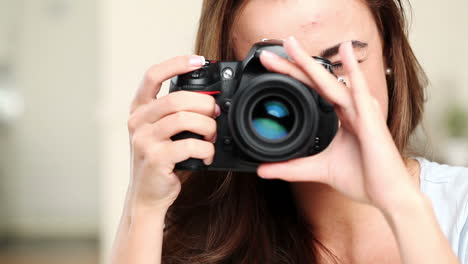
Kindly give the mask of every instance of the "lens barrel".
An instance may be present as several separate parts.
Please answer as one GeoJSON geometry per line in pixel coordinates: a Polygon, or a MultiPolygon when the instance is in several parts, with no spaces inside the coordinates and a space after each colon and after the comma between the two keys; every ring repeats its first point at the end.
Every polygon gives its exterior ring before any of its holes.
{"type": "Polygon", "coordinates": [[[252,79],[243,87],[239,88],[233,100],[228,119],[232,134],[241,152],[257,162],[271,162],[282,161],[304,156],[309,148],[313,145],[319,122],[319,115],[316,102],[317,95],[309,88],[300,82],[288,76],[275,73],[266,73],[252,79]]]}

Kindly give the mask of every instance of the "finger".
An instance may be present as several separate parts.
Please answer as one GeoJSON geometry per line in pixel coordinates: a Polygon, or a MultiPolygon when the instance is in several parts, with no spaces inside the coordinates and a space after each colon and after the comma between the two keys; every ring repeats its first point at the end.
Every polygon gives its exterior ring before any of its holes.
{"type": "Polygon", "coordinates": [[[386,122],[379,104],[375,98],[371,94],[363,73],[355,56],[351,42],[344,42],[339,49],[340,57],[342,58],[343,66],[348,77],[350,90],[352,94],[357,114],[362,122],[361,127],[367,128],[363,131],[368,131],[377,124],[387,128],[386,122]]]}
{"type": "Polygon", "coordinates": [[[279,179],[291,182],[313,181],[316,182],[327,183],[326,175],[328,175],[328,171],[327,162],[325,157],[326,153],[324,152],[317,155],[294,159],[284,162],[261,164],[257,170],[257,174],[261,177],[267,179],[279,179]]]}
{"type": "Polygon", "coordinates": [[[307,85],[311,87],[314,85],[310,78],[296,65],[292,62],[273,53],[269,51],[263,50],[260,56],[260,60],[266,69],[272,72],[275,72],[287,75],[298,80],[307,85]]]}
{"type": "Polygon", "coordinates": [[[157,100],[154,100],[150,103],[142,106],[132,113],[129,119],[128,124],[129,131],[132,133],[144,124],[153,123],[168,115],[181,111],[192,112],[211,117],[215,117],[220,114],[221,110],[216,104],[215,99],[209,95],[185,91],[178,91],[164,96],[157,100]]]}
{"type": "Polygon", "coordinates": [[[178,56],[156,65],[149,68],[145,74],[142,84],[137,91],[131,107],[131,113],[139,106],[147,103],[154,99],[159,92],[162,82],[177,75],[189,72],[197,69],[204,65],[205,61],[203,56],[190,55],[192,56],[178,56]]]}
{"type": "Polygon", "coordinates": [[[158,141],[169,140],[173,136],[181,132],[185,131],[189,131],[194,133],[200,135],[204,136],[205,140],[211,140],[215,137],[216,131],[216,121],[212,118],[207,116],[191,112],[181,111],[174,114],[166,116],[155,123],[151,127],[151,135],[158,141]]]}
{"type": "Polygon", "coordinates": [[[167,151],[163,153],[168,157],[168,161],[175,164],[186,160],[190,158],[201,159],[205,165],[210,165],[213,161],[215,150],[213,143],[197,139],[191,138],[170,142],[168,146],[167,151]]]}
{"type": "Polygon", "coordinates": [[[346,87],[338,82],[336,78],[332,75],[322,66],[309,56],[305,50],[300,45],[294,37],[290,37],[284,44],[285,49],[288,54],[316,85],[314,88],[317,92],[330,102],[341,107],[348,108],[352,102],[349,92],[346,87]]]}
{"type": "Polygon", "coordinates": [[[343,66],[347,75],[349,79],[350,88],[354,94],[358,94],[369,95],[369,90],[363,73],[360,68],[357,60],[354,53],[351,42],[345,42],[340,45],[339,52],[340,56],[342,59],[343,66]]]}

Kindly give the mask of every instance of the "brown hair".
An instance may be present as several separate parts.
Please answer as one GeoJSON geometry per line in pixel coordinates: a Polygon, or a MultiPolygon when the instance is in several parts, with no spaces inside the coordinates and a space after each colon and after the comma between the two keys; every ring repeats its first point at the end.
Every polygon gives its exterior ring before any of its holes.
{"type": "MultiPolygon", "coordinates": [[[[281,181],[265,181],[253,174],[221,173],[206,172],[188,173],[178,173],[182,176],[191,176],[184,181],[180,195],[171,207],[167,215],[163,256],[163,263],[317,263],[325,257],[333,257],[333,254],[314,238],[313,231],[306,223],[300,211],[296,208],[288,183],[281,181]]],[[[407,150],[410,136],[422,119],[426,78],[408,42],[405,12],[401,0],[366,0],[365,2],[373,15],[383,41],[383,55],[388,66],[393,69],[393,74],[388,80],[389,113],[387,123],[396,145],[403,156],[407,150]]],[[[233,28],[240,13],[248,0],[204,0],[196,44],[196,53],[215,60],[234,60],[233,28]]]]}

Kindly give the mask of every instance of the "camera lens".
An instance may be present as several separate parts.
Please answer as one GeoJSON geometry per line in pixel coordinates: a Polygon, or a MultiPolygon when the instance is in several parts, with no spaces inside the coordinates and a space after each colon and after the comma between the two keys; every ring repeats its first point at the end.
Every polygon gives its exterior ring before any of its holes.
{"type": "Polygon", "coordinates": [[[230,111],[228,120],[231,133],[241,154],[248,160],[253,160],[257,162],[271,162],[287,160],[304,155],[312,145],[318,128],[319,118],[315,96],[311,89],[291,77],[274,73],[264,73],[246,82],[241,84],[238,91],[233,99],[233,104],[230,111]]]}
{"type": "Polygon", "coordinates": [[[290,133],[294,124],[294,113],[290,105],[285,101],[277,97],[268,97],[263,99],[254,107],[251,120],[254,130],[259,136],[269,140],[281,140],[287,137],[290,133]]]}

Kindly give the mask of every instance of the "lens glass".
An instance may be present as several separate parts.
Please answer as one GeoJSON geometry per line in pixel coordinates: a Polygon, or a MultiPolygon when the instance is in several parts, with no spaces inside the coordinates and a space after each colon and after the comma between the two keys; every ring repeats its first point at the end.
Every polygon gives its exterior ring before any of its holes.
{"type": "Polygon", "coordinates": [[[269,140],[281,140],[288,136],[292,129],[294,124],[294,113],[291,106],[287,102],[280,98],[276,97],[266,97],[258,102],[254,107],[251,118],[253,127],[256,133],[262,137],[269,140]]]}

